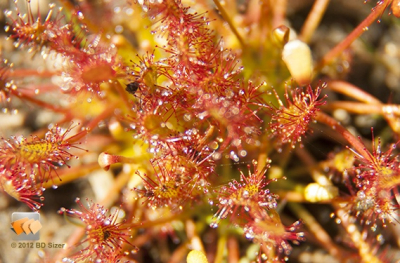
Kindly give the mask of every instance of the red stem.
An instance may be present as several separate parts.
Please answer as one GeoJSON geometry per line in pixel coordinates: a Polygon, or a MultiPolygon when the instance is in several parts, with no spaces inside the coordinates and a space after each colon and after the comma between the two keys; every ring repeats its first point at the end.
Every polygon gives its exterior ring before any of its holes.
{"type": "Polygon", "coordinates": [[[125,91],[121,84],[117,81],[117,83],[113,85],[121,97],[128,110],[132,108],[132,106],[129,100],[128,94],[129,93],[125,91]]]}
{"type": "Polygon", "coordinates": [[[385,1],[378,1],[377,5],[372,10],[369,16],[362,21],[343,41],[338,44],[323,57],[317,64],[316,71],[318,71],[324,66],[330,63],[336,57],[352,44],[352,42],[356,39],[363,33],[365,28],[366,28],[370,25],[381,16],[385,9],[391,4],[393,0],[389,0],[385,1]]]}
{"type": "Polygon", "coordinates": [[[382,105],[377,105],[373,104],[373,105],[369,104],[353,102],[343,101],[336,101],[334,102],[329,102],[326,106],[325,104],[324,109],[332,109],[330,110],[338,109],[342,109],[352,113],[363,114],[383,114],[382,105]]]}
{"type": "Polygon", "coordinates": [[[69,254],[71,250],[75,249],[76,247],[75,245],[81,240],[85,233],[85,229],[83,228],[78,228],[70,235],[67,241],[67,245],[65,249],[59,249],[59,251],[54,255],[53,260],[55,260],[51,262],[62,262],[62,259],[69,254]]]}
{"type": "Polygon", "coordinates": [[[378,104],[376,105],[382,104],[381,101],[380,101],[373,96],[356,86],[344,81],[330,81],[328,82],[327,83],[327,88],[333,91],[337,92],[355,99],[369,104],[378,104]]]}
{"type": "Polygon", "coordinates": [[[365,145],[357,138],[352,134],[338,122],[333,118],[329,116],[322,112],[318,111],[315,117],[316,120],[327,125],[342,135],[344,139],[346,139],[355,150],[356,152],[362,156],[367,160],[372,162],[373,161],[370,156],[369,152],[366,149],[365,145]]]}
{"type": "Polygon", "coordinates": [[[71,143],[77,142],[78,141],[84,137],[95,128],[98,124],[100,122],[113,114],[115,109],[117,105],[117,103],[114,103],[106,108],[101,114],[97,116],[88,123],[83,131],[78,133],[75,135],[66,139],[66,142],[71,143]]]}
{"type": "Polygon", "coordinates": [[[330,0],[316,0],[301,30],[301,32],[299,38],[305,42],[308,43],[319,24],[326,9],[329,4],[330,0]]]}
{"type": "Polygon", "coordinates": [[[51,77],[58,74],[58,72],[52,71],[41,71],[29,69],[19,69],[11,71],[8,74],[8,76],[13,77],[24,77],[29,76],[46,77],[51,77]]]}
{"type": "Polygon", "coordinates": [[[23,93],[19,91],[12,91],[12,94],[17,97],[23,100],[29,101],[43,108],[50,110],[54,112],[62,113],[63,114],[67,114],[67,112],[64,108],[58,107],[54,105],[46,103],[46,102],[39,100],[33,97],[23,93]]]}
{"type": "Polygon", "coordinates": [[[274,2],[270,4],[272,4],[274,9],[273,12],[273,19],[272,24],[273,28],[276,28],[284,24],[284,22],[286,14],[287,4],[287,0],[280,0],[276,1],[272,1],[274,2]]]}

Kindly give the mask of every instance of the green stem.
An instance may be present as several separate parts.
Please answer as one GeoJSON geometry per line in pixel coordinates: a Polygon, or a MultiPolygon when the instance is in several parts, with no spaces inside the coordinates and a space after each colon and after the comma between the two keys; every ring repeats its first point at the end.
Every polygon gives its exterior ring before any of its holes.
{"type": "Polygon", "coordinates": [[[220,234],[220,236],[218,240],[217,246],[217,250],[214,262],[217,263],[222,262],[224,253],[227,243],[227,238],[226,234],[220,234]]]}
{"type": "Polygon", "coordinates": [[[243,49],[245,46],[245,44],[242,37],[241,36],[234,25],[233,25],[232,21],[219,1],[220,0],[213,0],[213,1],[217,7],[221,14],[221,15],[228,24],[230,28],[234,34],[236,36],[242,47],[243,49]]]}

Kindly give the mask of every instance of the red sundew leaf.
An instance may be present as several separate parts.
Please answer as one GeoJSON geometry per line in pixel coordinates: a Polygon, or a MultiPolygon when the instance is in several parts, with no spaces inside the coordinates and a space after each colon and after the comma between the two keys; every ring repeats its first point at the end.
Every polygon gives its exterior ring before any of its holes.
{"type": "Polygon", "coordinates": [[[5,169],[3,165],[0,169],[0,185],[2,190],[18,201],[25,203],[28,207],[34,211],[38,210],[44,205],[40,202],[44,200],[44,197],[42,197],[43,189],[37,186],[35,179],[25,173],[23,167],[13,166],[11,170],[5,169]]]}
{"type": "Polygon", "coordinates": [[[67,134],[72,130],[72,126],[65,130],[58,126],[56,126],[47,132],[44,139],[41,139],[35,136],[28,138],[21,137],[5,140],[7,139],[2,139],[0,146],[0,163],[4,170],[11,170],[15,167],[20,167],[29,176],[35,178],[33,181],[41,183],[46,182],[50,179],[54,181],[54,176],[57,175],[56,170],[61,166],[66,165],[69,167],[66,163],[72,158],[77,157],[68,151],[72,148],[80,149],[76,144],[68,142],[67,134]]]}
{"type": "Polygon", "coordinates": [[[293,249],[289,242],[290,241],[295,244],[299,244],[299,242],[305,240],[303,232],[297,232],[301,225],[301,221],[297,221],[287,227],[283,225],[276,211],[269,216],[262,218],[257,218],[244,226],[244,234],[246,238],[256,243],[260,244],[260,250],[268,255],[275,254],[276,258],[273,260],[285,262],[293,249]]]}
{"type": "Polygon", "coordinates": [[[29,51],[35,53],[41,50],[45,46],[57,49],[57,45],[53,45],[56,41],[61,36],[67,33],[66,28],[62,25],[61,21],[63,17],[61,13],[62,8],[58,10],[56,16],[52,17],[54,12],[55,6],[54,4],[50,4],[49,10],[45,19],[42,20],[39,8],[38,11],[37,19],[33,14],[30,2],[27,3],[27,14],[22,14],[18,6],[18,1],[15,1],[15,16],[12,11],[5,11],[6,16],[11,22],[6,27],[6,31],[11,33],[10,37],[17,41],[13,44],[17,47],[29,47],[29,51]]]}
{"type": "Polygon", "coordinates": [[[16,90],[17,90],[17,86],[15,85],[14,80],[10,79],[9,76],[11,70],[13,66],[13,64],[8,62],[6,59],[3,59],[1,63],[0,70],[0,107],[2,107],[1,111],[5,113],[8,112],[11,105],[11,100],[12,92],[16,90]]]}
{"type": "Polygon", "coordinates": [[[357,216],[361,217],[363,221],[369,222],[373,222],[377,219],[381,220],[385,226],[386,221],[391,222],[398,221],[398,211],[400,207],[398,201],[400,196],[397,188],[400,184],[400,163],[399,156],[392,154],[399,142],[392,144],[386,152],[382,152],[382,146],[379,138],[376,146],[372,128],[372,153],[368,152],[368,158],[363,157],[354,150],[350,149],[355,155],[355,159],[360,163],[352,169],[347,170],[347,175],[353,180],[356,189],[350,184],[347,185],[351,193],[355,193],[349,206],[351,211],[357,216]]]}
{"type": "Polygon", "coordinates": [[[112,259],[121,258],[125,253],[123,249],[125,244],[129,245],[135,248],[128,240],[130,236],[131,227],[125,221],[118,222],[119,209],[112,214],[108,214],[108,210],[102,206],[91,201],[87,200],[88,205],[87,207],[83,205],[78,197],[76,200],[81,209],[81,210],[60,208],[59,213],[78,219],[84,224],[86,231],[86,238],[76,245],[86,246],[78,252],[63,261],[68,262],[82,261],[89,262],[109,262],[103,260],[114,258],[112,259]]]}
{"type": "Polygon", "coordinates": [[[248,177],[240,170],[240,182],[234,180],[226,185],[222,186],[218,192],[218,205],[219,209],[215,215],[216,221],[211,224],[212,227],[217,227],[219,220],[224,219],[231,215],[232,215],[231,221],[235,221],[236,215],[246,213],[252,218],[262,215],[268,210],[275,209],[277,206],[277,202],[278,196],[270,192],[270,190],[265,188],[269,183],[277,180],[268,180],[265,178],[266,168],[259,172],[257,169],[257,161],[253,160],[254,171],[252,173],[248,165],[248,177]]]}
{"type": "Polygon", "coordinates": [[[290,143],[294,147],[297,142],[300,141],[307,131],[309,127],[308,126],[315,116],[316,112],[320,110],[319,107],[325,104],[325,96],[319,99],[322,89],[326,86],[323,83],[322,87],[317,87],[314,91],[310,85],[306,89],[299,88],[289,91],[286,88],[285,95],[286,106],[282,102],[275,91],[274,91],[279,103],[279,108],[272,106],[270,108],[272,117],[270,125],[271,132],[278,140],[281,144],[290,143]]]}

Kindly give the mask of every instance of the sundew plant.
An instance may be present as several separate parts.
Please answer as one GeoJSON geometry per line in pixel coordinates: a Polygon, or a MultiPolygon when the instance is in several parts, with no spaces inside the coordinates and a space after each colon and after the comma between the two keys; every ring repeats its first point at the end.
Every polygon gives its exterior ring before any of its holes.
{"type": "MultiPolygon", "coordinates": [[[[16,0],[0,2],[3,31],[0,43],[0,181],[2,218],[9,218],[14,211],[31,211],[40,213],[43,227],[39,241],[48,245],[13,251],[6,237],[2,242],[0,262],[200,262],[397,262],[400,258],[400,159],[397,147],[400,133],[400,38],[400,0],[364,1],[310,0],[192,0],[54,0],[16,0]],[[49,244],[64,244],[63,249],[58,249],[49,244]]],[[[6,223],[3,232],[11,231],[6,223]]]]}

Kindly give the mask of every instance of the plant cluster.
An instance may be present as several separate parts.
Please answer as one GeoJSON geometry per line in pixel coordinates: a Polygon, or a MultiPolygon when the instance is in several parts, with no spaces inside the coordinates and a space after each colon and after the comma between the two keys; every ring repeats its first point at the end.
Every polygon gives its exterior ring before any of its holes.
{"type": "MultiPolygon", "coordinates": [[[[398,232],[389,233],[388,228],[399,229],[400,161],[396,148],[399,131],[399,105],[382,101],[349,81],[353,58],[358,56],[359,37],[379,20],[390,26],[398,23],[400,1],[386,0],[365,4],[371,6],[369,13],[349,34],[323,54],[316,54],[317,45],[327,43],[317,38],[323,33],[317,29],[329,7],[341,5],[338,1],[316,0],[301,25],[291,25],[287,12],[296,5],[290,0],[265,1],[183,1],[179,0],[95,1],[61,1],[49,4],[44,15],[42,6],[27,0],[16,0],[4,11],[6,43],[13,43],[13,47],[0,45],[0,104],[4,115],[16,118],[29,108],[49,113],[48,121],[27,125],[25,133],[0,134],[0,187],[10,207],[15,207],[12,198],[27,205],[30,210],[47,214],[46,205],[55,201],[45,197],[48,192],[89,180],[92,193],[83,203],[75,196],[88,195],[88,191],[69,191],[68,197],[60,196],[64,205],[58,212],[69,222],[77,225],[75,232],[68,236],[66,249],[58,251],[41,250],[34,255],[37,262],[277,262],[291,261],[306,262],[330,261],[335,262],[394,262],[400,255],[387,249],[391,239],[400,239],[398,232]],[[379,137],[375,138],[374,132],[357,127],[355,119],[366,114],[374,121],[379,137]],[[325,258],[309,259],[315,254],[303,252],[305,247],[316,253],[322,248],[325,258]],[[44,65],[38,68],[25,63],[29,58],[44,65]],[[24,62],[13,61],[18,56],[9,54],[24,54],[24,62]],[[70,198],[76,198],[77,208],[63,208],[73,206],[70,198]]],[[[391,42],[385,47],[392,55],[399,48],[391,42]]],[[[387,67],[396,73],[389,61],[387,67]]]]}

